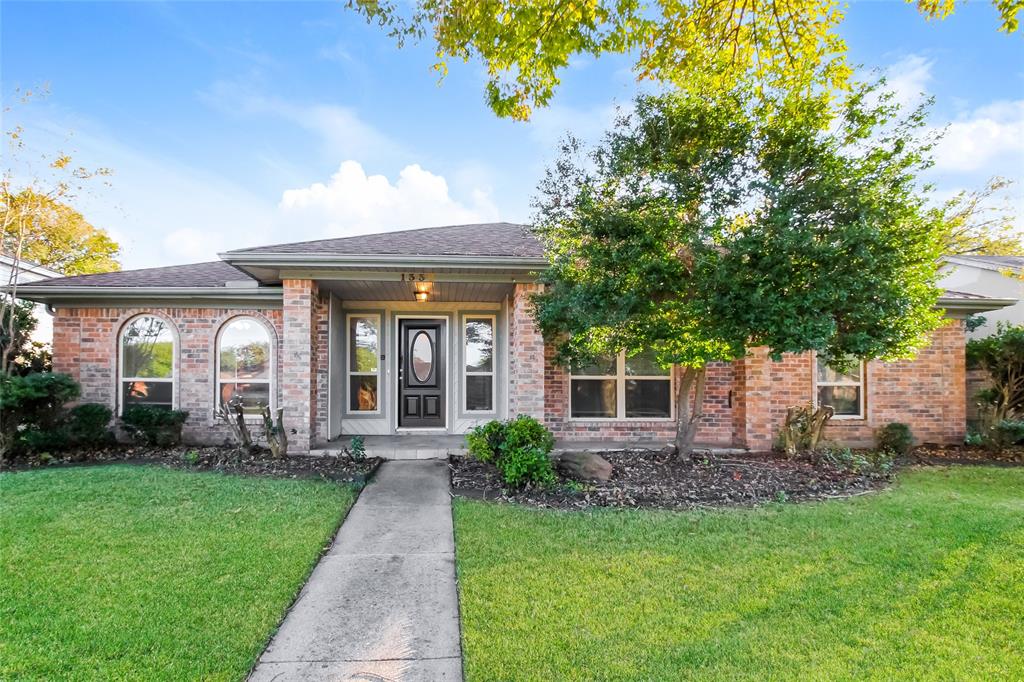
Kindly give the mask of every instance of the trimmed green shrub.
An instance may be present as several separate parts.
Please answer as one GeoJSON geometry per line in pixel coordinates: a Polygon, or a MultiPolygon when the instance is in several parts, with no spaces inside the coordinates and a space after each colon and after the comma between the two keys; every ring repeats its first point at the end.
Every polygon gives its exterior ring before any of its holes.
{"type": "Polygon", "coordinates": [[[188,411],[174,410],[148,406],[135,406],[126,409],[120,420],[133,437],[149,445],[163,447],[180,444],[182,427],[188,416],[188,411]]]}
{"type": "Polygon", "coordinates": [[[114,439],[109,427],[112,417],[112,410],[104,405],[96,403],[85,403],[72,408],[68,414],[68,434],[72,444],[89,447],[100,447],[110,444],[114,439]]]}
{"type": "Polygon", "coordinates": [[[539,447],[532,446],[505,449],[498,461],[498,467],[506,484],[515,488],[521,487],[529,483],[543,487],[556,483],[556,478],[548,452],[539,447]]]}
{"type": "Polygon", "coordinates": [[[859,475],[871,477],[881,477],[888,476],[893,470],[895,463],[892,452],[879,450],[871,451],[854,451],[849,448],[823,450],[821,457],[835,466],[859,475]]]}
{"type": "Polygon", "coordinates": [[[80,393],[80,386],[67,374],[41,372],[22,375],[0,374],[0,413],[3,417],[0,421],[0,458],[5,458],[20,449],[35,450],[38,445],[58,442],[59,436],[47,436],[46,433],[55,433],[61,430],[64,404],[78,397],[80,393]],[[28,435],[37,433],[42,435],[28,435]]]}
{"type": "Polygon", "coordinates": [[[880,450],[894,453],[898,455],[904,455],[908,453],[913,445],[914,439],[910,427],[906,424],[898,422],[892,422],[880,428],[876,433],[876,447],[880,450]]]}
{"type": "Polygon", "coordinates": [[[481,462],[491,463],[495,461],[505,440],[506,426],[505,422],[494,420],[483,425],[473,428],[466,436],[467,449],[470,455],[481,462]]]}
{"type": "Polygon", "coordinates": [[[1024,441],[1024,421],[1016,420],[1003,420],[994,426],[994,438],[1001,447],[1005,447],[1018,444],[1024,441]]]}
{"type": "Polygon", "coordinates": [[[72,444],[69,436],[67,427],[61,426],[55,428],[42,430],[33,428],[22,432],[19,436],[19,448],[27,452],[36,453],[47,453],[65,450],[72,444]]]}
{"type": "Polygon", "coordinates": [[[466,437],[468,453],[479,461],[495,464],[506,484],[512,487],[521,487],[528,484],[543,486],[553,484],[556,480],[549,454],[554,446],[554,438],[548,429],[537,420],[526,415],[521,415],[504,422],[495,420],[473,429],[466,437]]]}

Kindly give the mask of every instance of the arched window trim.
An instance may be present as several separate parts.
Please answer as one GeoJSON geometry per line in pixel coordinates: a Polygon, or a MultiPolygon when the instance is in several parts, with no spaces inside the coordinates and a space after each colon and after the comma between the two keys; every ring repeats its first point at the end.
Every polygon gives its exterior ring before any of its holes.
{"type": "Polygon", "coordinates": [[[155,312],[140,312],[125,319],[121,325],[116,340],[117,366],[117,379],[115,389],[115,401],[118,416],[122,415],[125,407],[124,392],[124,383],[128,381],[141,381],[171,384],[171,409],[178,409],[178,346],[179,342],[177,330],[172,320],[166,316],[155,312]],[[171,374],[169,378],[155,377],[129,377],[124,375],[124,335],[129,328],[136,320],[149,317],[161,320],[165,323],[171,338],[171,374]]]}
{"type": "MultiPolygon", "coordinates": [[[[220,407],[221,389],[222,383],[240,383],[236,381],[222,380],[220,375],[221,365],[221,345],[223,336],[226,330],[233,324],[240,321],[252,321],[261,327],[266,334],[269,345],[269,359],[270,363],[268,379],[251,381],[248,383],[266,383],[268,387],[270,410],[273,415],[277,405],[276,387],[277,355],[276,331],[263,319],[253,315],[243,314],[230,316],[222,322],[217,330],[214,346],[214,379],[213,384],[214,392],[213,401],[215,414],[220,407]]],[[[246,414],[246,421],[260,421],[260,416],[255,414],[246,414]]]]}

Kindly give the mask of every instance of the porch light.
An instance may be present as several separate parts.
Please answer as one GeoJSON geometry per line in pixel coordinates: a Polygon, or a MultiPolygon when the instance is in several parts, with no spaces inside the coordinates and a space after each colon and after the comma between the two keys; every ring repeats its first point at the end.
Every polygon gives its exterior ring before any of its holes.
{"type": "Polygon", "coordinates": [[[427,301],[429,295],[427,291],[416,291],[414,293],[416,301],[422,303],[427,301]]]}

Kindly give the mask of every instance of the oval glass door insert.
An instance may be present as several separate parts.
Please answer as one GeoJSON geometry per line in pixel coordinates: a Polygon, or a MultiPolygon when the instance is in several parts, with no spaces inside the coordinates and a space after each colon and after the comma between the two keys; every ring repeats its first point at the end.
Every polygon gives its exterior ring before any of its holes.
{"type": "Polygon", "coordinates": [[[417,380],[421,383],[425,383],[430,378],[433,362],[433,344],[428,334],[424,331],[420,331],[415,337],[412,344],[412,370],[417,380]]]}

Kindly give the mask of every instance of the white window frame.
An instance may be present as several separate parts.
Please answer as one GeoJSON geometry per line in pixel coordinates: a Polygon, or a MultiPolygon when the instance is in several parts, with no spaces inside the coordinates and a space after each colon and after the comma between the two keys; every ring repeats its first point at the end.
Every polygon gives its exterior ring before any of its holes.
{"type": "Polygon", "coordinates": [[[383,341],[382,316],[378,313],[347,313],[345,320],[345,382],[344,386],[346,413],[354,417],[377,415],[382,414],[383,393],[382,378],[382,362],[380,357],[383,341]],[[351,322],[352,318],[375,319],[377,334],[377,367],[375,372],[357,371],[353,370],[352,358],[355,341],[352,335],[352,326],[351,322]],[[377,401],[375,410],[354,410],[351,401],[351,378],[358,376],[377,376],[377,401]]]}
{"type": "Polygon", "coordinates": [[[675,406],[674,393],[676,380],[674,366],[670,367],[668,375],[635,375],[626,373],[626,354],[623,350],[616,357],[616,373],[609,375],[579,375],[569,372],[569,389],[567,398],[569,417],[569,421],[592,422],[670,422],[675,420],[675,406]],[[573,417],[572,412],[572,380],[608,380],[616,380],[616,417],[573,417]],[[626,417],[626,384],[627,380],[656,380],[669,382],[669,417],[626,417]]]}
{"type": "Polygon", "coordinates": [[[125,407],[123,383],[139,381],[157,383],[171,383],[171,410],[176,410],[178,406],[178,397],[176,388],[177,376],[177,357],[178,341],[176,332],[170,320],[160,315],[149,313],[140,313],[125,321],[121,328],[117,338],[117,382],[115,399],[117,407],[117,415],[122,416],[125,407]],[[141,377],[130,377],[124,376],[124,336],[126,331],[135,321],[147,317],[158,319],[164,322],[171,337],[172,348],[171,359],[171,376],[167,378],[141,377]]]}
{"type": "MultiPolygon", "coordinates": [[[[276,374],[276,349],[273,336],[263,321],[250,315],[238,315],[230,318],[222,323],[217,333],[215,345],[215,378],[214,412],[220,409],[221,387],[222,383],[246,383],[255,384],[264,383],[268,384],[269,408],[272,415],[276,408],[276,395],[274,381],[276,374]],[[220,361],[222,337],[227,328],[236,321],[252,321],[265,331],[269,347],[269,379],[248,380],[244,382],[225,380],[220,377],[220,361]]],[[[245,413],[244,418],[248,421],[261,421],[262,417],[258,414],[252,413],[245,413]]]]}
{"type": "Polygon", "coordinates": [[[497,413],[497,382],[496,377],[498,341],[497,316],[492,314],[467,314],[462,315],[461,326],[461,376],[462,408],[464,413],[468,415],[489,415],[497,413]],[[489,320],[492,330],[492,354],[490,371],[467,371],[466,366],[466,327],[469,320],[489,320]],[[467,385],[469,376],[491,376],[491,410],[470,410],[467,406],[468,396],[467,385]]]}
{"type": "Polygon", "coordinates": [[[832,420],[866,420],[866,396],[867,392],[866,371],[866,363],[862,360],[858,361],[858,374],[860,378],[857,382],[847,380],[832,382],[818,381],[818,365],[819,359],[817,354],[812,354],[812,402],[816,409],[819,405],[818,399],[819,387],[838,386],[855,386],[860,388],[858,405],[859,413],[855,415],[834,414],[832,420]]]}

